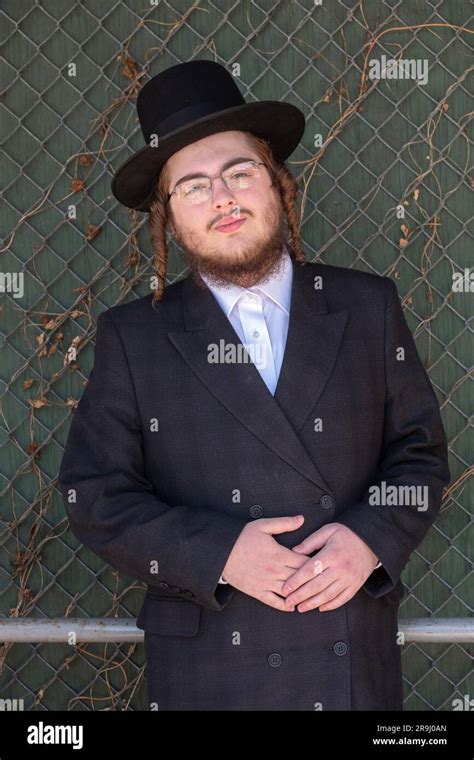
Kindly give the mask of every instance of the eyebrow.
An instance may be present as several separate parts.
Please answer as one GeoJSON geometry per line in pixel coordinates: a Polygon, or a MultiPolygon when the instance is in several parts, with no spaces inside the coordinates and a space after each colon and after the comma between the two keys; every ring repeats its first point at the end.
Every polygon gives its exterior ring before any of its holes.
{"type": "MultiPolygon", "coordinates": [[[[225,162],[221,167],[219,171],[221,173],[235,164],[240,163],[246,161],[254,161],[259,160],[252,157],[236,157],[225,162]]],[[[184,175],[174,184],[174,189],[181,182],[193,179],[200,177],[207,176],[202,172],[197,172],[184,175]]]]}

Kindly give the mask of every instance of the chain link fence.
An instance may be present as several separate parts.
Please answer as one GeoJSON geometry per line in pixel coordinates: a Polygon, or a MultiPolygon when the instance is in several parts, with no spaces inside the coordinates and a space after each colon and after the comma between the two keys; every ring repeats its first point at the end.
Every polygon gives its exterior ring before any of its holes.
{"type": "MultiPolygon", "coordinates": [[[[287,165],[299,180],[303,246],[307,259],[387,275],[395,279],[409,325],[436,392],[448,437],[452,478],[435,525],[404,571],[403,580],[409,591],[400,609],[402,618],[472,620],[473,592],[472,526],[469,433],[472,397],[469,393],[470,250],[470,139],[473,29],[467,0],[360,0],[289,0],[103,1],[3,0],[0,10],[2,43],[2,191],[0,421],[1,473],[0,615],[5,618],[53,620],[59,618],[134,618],[143,598],[142,585],[122,576],[82,546],[70,534],[56,478],[72,414],[90,371],[97,315],[106,307],[150,293],[151,251],[145,215],[120,207],[110,192],[111,173],[143,142],[135,111],[136,95],[149,77],[174,64],[196,58],[215,60],[230,68],[246,100],[287,100],[306,113],[305,137],[287,165]]],[[[99,640],[76,643],[0,643],[0,699],[22,699],[27,710],[147,710],[143,646],[132,634],[121,643],[99,640]]],[[[407,642],[402,651],[406,710],[453,710],[456,698],[464,705],[474,693],[472,646],[453,637],[441,643],[407,642]]],[[[186,274],[183,253],[170,242],[168,283],[186,274]]]]}

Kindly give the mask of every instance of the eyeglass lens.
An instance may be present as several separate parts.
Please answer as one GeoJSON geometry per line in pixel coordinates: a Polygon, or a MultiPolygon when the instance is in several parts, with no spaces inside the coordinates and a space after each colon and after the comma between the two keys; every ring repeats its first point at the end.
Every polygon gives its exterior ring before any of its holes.
{"type": "MultiPolygon", "coordinates": [[[[233,166],[224,172],[222,176],[228,188],[232,190],[243,189],[250,187],[259,175],[259,168],[257,164],[253,162],[244,162],[233,166]]],[[[211,192],[211,182],[210,178],[203,176],[180,183],[175,189],[177,195],[181,201],[188,204],[199,203],[207,200],[211,192]]]]}

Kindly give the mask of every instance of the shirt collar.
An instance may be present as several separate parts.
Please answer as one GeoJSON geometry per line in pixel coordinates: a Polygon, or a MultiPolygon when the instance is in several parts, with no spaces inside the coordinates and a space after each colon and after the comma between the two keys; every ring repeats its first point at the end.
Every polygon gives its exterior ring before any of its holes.
{"type": "Polygon", "coordinates": [[[200,275],[214,295],[216,299],[228,318],[238,300],[244,292],[254,292],[260,295],[263,294],[277,305],[289,316],[293,271],[291,259],[286,245],[284,245],[282,255],[282,269],[267,279],[262,284],[258,283],[249,288],[244,288],[236,284],[230,284],[225,287],[217,284],[201,272],[200,275]]]}

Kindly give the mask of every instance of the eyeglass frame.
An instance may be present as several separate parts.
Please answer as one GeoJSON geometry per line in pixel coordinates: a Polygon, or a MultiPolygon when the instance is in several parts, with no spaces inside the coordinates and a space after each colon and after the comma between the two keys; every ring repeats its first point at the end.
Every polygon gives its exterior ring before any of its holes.
{"type": "MultiPolygon", "coordinates": [[[[250,163],[250,161],[242,162],[237,161],[237,162],[223,171],[219,173],[212,177],[204,174],[198,176],[193,179],[197,180],[203,178],[209,179],[211,183],[211,195],[212,193],[213,185],[213,181],[218,178],[222,179],[228,188],[226,181],[223,176],[224,172],[226,172],[230,169],[243,163],[250,163]]],[[[267,164],[263,162],[251,159],[252,163],[257,166],[262,165],[268,169],[267,164]]],[[[182,182],[178,182],[172,192],[168,194],[167,199],[168,203],[170,199],[175,192],[177,188],[182,182]]]]}

